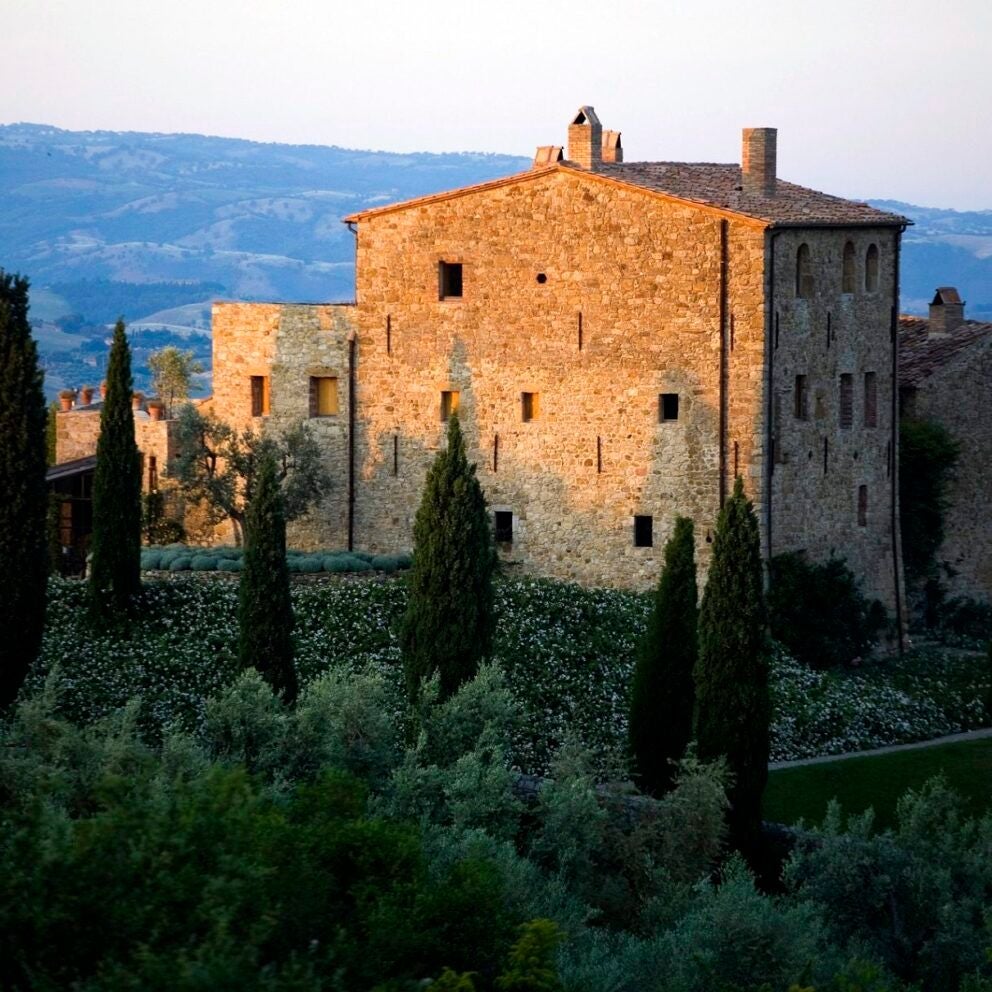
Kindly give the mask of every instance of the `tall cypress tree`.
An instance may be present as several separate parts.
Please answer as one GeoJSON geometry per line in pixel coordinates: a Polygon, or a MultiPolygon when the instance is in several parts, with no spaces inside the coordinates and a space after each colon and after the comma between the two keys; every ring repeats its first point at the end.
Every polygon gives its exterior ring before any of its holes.
{"type": "Polygon", "coordinates": [[[12,704],[40,647],[45,615],[48,565],[46,533],[47,500],[46,489],[46,410],[36,347],[28,319],[28,280],[0,271],[0,660],[0,710],[12,704]]]}
{"type": "Polygon", "coordinates": [[[694,700],[693,672],[697,657],[697,589],[693,525],[690,519],[678,516],[672,536],[664,548],[665,565],[660,578],[646,632],[639,645],[631,693],[630,728],[630,749],[642,791],[660,796],[671,788],[674,776],[673,762],[682,757],[692,736],[694,700]]]}
{"type": "Polygon", "coordinates": [[[730,792],[730,842],[747,854],[754,853],[760,831],[761,798],[767,779],[770,709],[762,573],[758,525],[751,503],[744,496],[742,481],[738,476],[733,494],[720,512],[713,544],[713,553],[699,618],[699,655],[695,673],[696,703],[695,729],[699,756],[705,760],[724,756],[734,777],[730,792]]]}
{"type": "Polygon", "coordinates": [[[270,448],[263,448],[255,487],[247,509],[245,556],[239,591],[239,657],[242,668],[254,667],[287,702],[293,702],[297,696],[298,684],[294,663],[292,632],[294,624],[286,550],[286,523],[275,458],[270,448]]]}
{"type": "Polygon", "coordinates": [[[446,450],[439,452],[429,471],[414,527],[414,555],[410,577],[408,606],[401,625],[401,644],[409,696],[415,700],[423,680],[439,672],[441,699],[449,697],[464,682],[475,676],[480,661],[491,653],[495,625],[493,579],[497,560],[485,499],[473,465],[468,463],[458,417],[453,415],[449,418],[446,450]]]}
{"type": "Polygon", "coordinates": [[[96,615],[104,619],[120,616],[131,608],[140,591],[141,491],[140,456],[136,445],[132,401],[131,357],[123,322],[119,320],[115,327],[108,365],[107,392],[102,408],[93,487],[93,504],[92,561],[90,572],[91,602],[96,615]]]}

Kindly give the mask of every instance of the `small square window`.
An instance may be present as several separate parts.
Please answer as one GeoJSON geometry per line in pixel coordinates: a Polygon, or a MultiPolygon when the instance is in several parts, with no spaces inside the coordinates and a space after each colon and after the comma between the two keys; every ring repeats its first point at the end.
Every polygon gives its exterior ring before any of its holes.
{"type": "Polygon", "coordinates": [[[441,392],[440,412],[440,418],[442,422],[447,422],[452,414],[458,411],[459,405],[459,391],[450,390],[441,392]]]}
{"type": "Polygon", "coordinates": [[[635,547],[653,547],[653,517],[649,515],[638,515],[634,517],[634,543],[635,547]]]}
{"type": "Polygon", "coordinates": [[[252,417],[267,416],[270,412],[270,378],[266,376],[251,376],[251,413],[252,417]]]}
{"type": "Polygon", "coordinates": [[[679,394],[675,393],[663,393],[659,395],[659,422],[671,421],[675,421],[679,419],[679,394]]]}
{"type": "Polygon", "coordinates": [[[522,414],[522,421],[529,422],[538,419],[539,413],[539,393],[525,392],[521,394],[522,402],[521,406],[522,414]]]}
{"type": "Polygon", "coordinates": [[[461,298],[463,294],[463,270],[462,263],[443,262],[439,263],[439,296],[440,300],[461,298]]]}
{"type": "Polygon", "coordinates": [[[339,411],[338,392],[338,381],[336,377],[310,377],[310,418],[337,415],[339,411]]]}
{"type": "Polygon", "coordinates": [[[494,518],[495,516],[494,536],[497,543],[511,544],[513,541],[513,515],[511,511],[495,511],[494,518]]]}

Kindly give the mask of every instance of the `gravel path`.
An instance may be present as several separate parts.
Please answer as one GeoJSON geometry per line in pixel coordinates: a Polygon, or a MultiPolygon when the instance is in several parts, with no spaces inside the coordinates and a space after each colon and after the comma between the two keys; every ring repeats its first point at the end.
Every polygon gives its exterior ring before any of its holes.
{"type": "Polygon", "coordinates": [[[788,761],[769,762],[769,770],[820,764],[837,761],[931,747],[946,744],[992,737],[992,727],[980,729],[913,743],[887,746],[876,749],[788,761]]]}

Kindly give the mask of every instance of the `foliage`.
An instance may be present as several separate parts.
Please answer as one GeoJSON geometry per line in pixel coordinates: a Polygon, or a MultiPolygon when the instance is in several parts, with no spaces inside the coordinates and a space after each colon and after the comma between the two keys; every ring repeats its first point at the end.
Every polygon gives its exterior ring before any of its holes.
{"type": "Polygon", "coordinates": [[[45,440],[46,456],[46,461],[48,466],[56,465],[57,459],[57,414],[60,408],[58,403],[53,402],[48,405],[46,412],[45,440]]]}
{"type": "Polygon", "coordinates": [[[554,959],[557,946],[562,942],[564,936],[554,921],[546,919],[535,919],[520,927],[520,936],[509,952],[507,968],[495,981],[496,992],[559,992],[562,988],[558,978],[554,959]]]}
{"type": "Polygon", "coordinates": [[[695,676],[697,702],[695,724],[699,756],[706,761],[725,756],[732,777],[730,822],[732,843],[747,848],[753,844],[760,826],[761,795],[767,779],[770,711],[767,652],[758,525],[751,503],[744,496],[742,480],[738,476],[732,495],[720,512],[714,538],[712,559],[702,602],[699,625],[699,655],[695,676]]]}
{"type": "Polygon", "coordinates": [[[141,497],[140,457],[135,439],[132,399],[131,358],[123,322],[118,321],[115,327],[108,365],[106,397],[102,405],[92,494],[93,500],[92,560],[89,575],[92,612],[105,621],[129,613],[140,590],[141,497]]]}
{"type": "Polygon", "coordinates": [[[986,924],[992,899],[992,814],[975,821],[962,815],[960,798],[937,779],[901,798],[897,811],[898,828],[875,834],[871,812],[845,820],[835,803],[821,827],[810,832],[809,842],[798,846],[786,868],[786,880],[792,893],[821,906],[832,937],[839,945],[852,947],[906,981],[918,981],[927,992],[956,988],[964,976],[985,964],[986,924]]]}
{"type": "MultiPolygon", "coordinates": [[[[166,515],[166,503],[164,494],[159,490],[154,490],[142,495],[142,526],[145,539],[151,545],[166,544],[182,540],[185,536],[185,530],[180,522],[166,515]]],[[[146,567],[144,553],[142,550],[140,567],[143,571],[146,567]]]]}
{"type": "Polygon", "coordinates": [[[239,657],[241,668],[256,668],[288,703],[294,701],[298,691],[292,632],[294,622],[286,557],[286,526],[274,455],[267,450],[262,453],[258,476],[246,514],[247,533],[251,536],[244,555],[244,569],[239,585],[239,657]]]}
{"type": "Polygon", "coordinates": [[[484,496],[473,466],[468,463],[457,414],[449,418],[446,449],[438,453],[429,471],[414,526],[414,558],[409,582],[410,596],[400,633],[409,696],[415,699],[423,682],[435,672],[439,674],[441,699],[449,697],[459,685],[473,677],[481,660],[491,655],[495,625],[493,581],[497,558],[484,496]]]}
{"type": "Polygon", "coordinates": [[[173,345],[168,345],[150,354],[147,361],[155,394],[164,401],[166,416],[172,418],[176,403],[185,401],[189,397],[192,377],[204,371],[204,367],[195,357],[193,351],[180,349],[173,345]]]}
{"type": "Polygon", "coordinates": [[[693,670],[697,657],[697,606],[698,598],[692,520],[678,516],[673,534],[664,549],[665,563],[659,582],[647,630],[638,647],[638,656],[631,691],[630,730],[630,750],[639,784],[643,791],[657,796],[671,787],[675,764],[684,754],[691,738],[694,701],[693,670]]]}
{"type": "Polygon", "coordinates": [[[905,417],[900,420],[899,455],[899,483],[900,521],[904,565],[909,579],[917,582],[936,575],[935,555],[943,540],[945,515],[947,507],[947,488],[959,451],[959,444],[940,423],[905,417]]]}
{"type": "Polygon", "coordinates": [[[204,502],[212,523],[219,523],[228,517],[234,525],[236,537],[250,538],[245,531],[247,506],[251,500],[263,454],[268,450],[276,460],[278,480],[283,498],[285,519],[289,522],[300,517],[325,494],[331,483],[323,466],[320,448],[307,426],[300,420],[279,437],[268,437],[249,429],[238,431],[211,415],[205,415],[191,405],[182,406],[178,416],[177,445],[180,453],[174,465],[177,480],[187,499],[204,502]]]}
{"type": "Polygon", "coordinates": [[[46,524],[48,505],[46,490],[46,411],[42,388],[43,378],[28,318],[28,280],[0,270],[0,563],[0,655],[0,711],[12,704],[40,648],[45,620],[45,588],[49,566],[46,524]]]}
{"type": "Polygon", "coordinates": [[[769,624],[772,635],[785,646],[794,657],[816,669],[831,668],[870,657],[876,637],[886,620],[885,609],[879,601],[867,599],[861,592],[857,581],[843,559],[834,557],[823,563],[810,563],[803,552],[788,552],[774,557],[771,562],[768,601],[769,624]]]}

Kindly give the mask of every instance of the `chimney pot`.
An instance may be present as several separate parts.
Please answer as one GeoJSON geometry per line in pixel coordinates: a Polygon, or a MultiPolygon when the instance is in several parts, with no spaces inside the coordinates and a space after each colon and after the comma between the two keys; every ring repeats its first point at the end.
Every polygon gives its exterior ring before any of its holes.
{"type": "Polygon", "coordinates": [[[775,195],[777,175],[777,128],[762,127],[760,128],[744,128],[742,134],[742,186],[745,193],[769,197],[775,195]]]}
{"type": "Polygon", "coordinates": [[[152,421],[158,421],[162,420],[164,411],[164,405],[161,400],[153,399],[148,401],[147,405],[147,409],[149,416],[152,421]]]}
{"type": "Polygon", "coordinates": [[[88,386],[84,386],[80,388],[81,404],[84,405],[91,405],[94,391],[92,387],[88,386]]]}
{"type": "Polygon", "coordinates": [[[101,400],[105,400],[107,395],[108,385],[107,380],[103,380],[100,385],[99,389],[101,398],[101,400]]]}
{"type": "Polygon", "coordinates": [[[618,131],[606,130],[602,132],[602,161],[605,163],[623,163],[623,152],[621,142],[621,133],[618,131]]]}
{"type": "Polygon", "coordinates": [[[62,412],[66,412],[71,411],[75,397],[75,391],[71,389],[64,389],[59,392],[59,397],[61,409],[62,412]]]}
{"type": "Polygon", "coordinates": [[[602,163],[602,145],[603,141],[602,126],[592,106],[582,106],[568,127],[568,161],[584,169],[592,169],[602,163]]]}
{"type": "Polygon", "coordinates": [[[140,410],[145,396],[140,392],[134,392],[132,396],[132,406],[134,411],[140,410]]]}
{"type": "Polygon", "coordinates": [[[928,336],[938,338],[945,337],[966,321],[964,312],[965,302],[961,299],[956,287],[938,287],[929,308],[929,315],[928,336]]]}

